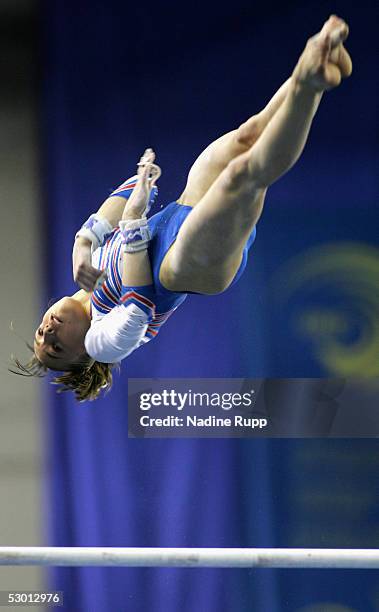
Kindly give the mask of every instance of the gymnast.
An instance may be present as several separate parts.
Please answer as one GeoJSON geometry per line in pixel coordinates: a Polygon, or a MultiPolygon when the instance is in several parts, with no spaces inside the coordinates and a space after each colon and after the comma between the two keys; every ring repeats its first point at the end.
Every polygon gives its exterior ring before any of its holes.
{"type": "Polygon", "coordinates": [[[309,39],[290,78],[284,83],[265,108],[234,130],[222,136],[203,151],[190,170],[184,191],[177,201],[169,204],[161,211],[147,219],[147,212],[157,192],[156,182],[160,174],[152,149],[147,149],[138,164],[138,174],[125,182],[112,193],[76,234],[73,250],[73,277],[81,289],[70,297],[63,297],[47,310],[35,334],[32,359],[25,365],[14,359],[18,372],[30,376],[41,376],[48,370],[64,372],[52,381],[60,386],[59,391],[72,390],[79,401],[96,399],[102,389],[108,390],[112,383],[112,369],[137,348],[156,336],[161,326],[190,293],[218,294],[238,280],[246,266],[247,254],[256,234],[256,225],[261,215],[268,187],[292,167],[302,152],[314,117],[324,91],[335,87],[352,72],[351,59],[343,44],[348,35],[348,25],[332,14],[318,34],[309,39]]]}

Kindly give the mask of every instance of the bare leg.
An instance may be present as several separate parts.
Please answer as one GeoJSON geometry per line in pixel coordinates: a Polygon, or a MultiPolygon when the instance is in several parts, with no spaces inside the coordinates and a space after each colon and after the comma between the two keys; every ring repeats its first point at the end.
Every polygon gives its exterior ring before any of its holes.
{"type": "Polygon", "coordinates": [[[307,139],[311,124],[324,90],[337,86],[341,82],[342,71],[335,52],[349,33],[345,23],[337,17],[331,17],[324,26],[321,32],[309,41],[294,71],[286,97],[254,145],[245,152],[232,160],[213,183],[183,224],[176,240],[162,263],[160,276],[164,286],[174,291],[195,291],[205,293],[217,293],[223,290],[230,284],[240,264],[243,248],[250,233],[261,215],[266,188],[292,167],[300,155],[307,139]]]}
{"type": "MultiPolygon", "coordinates": [[[[208,146],[196,160],[189,173],[185,190],[177,201],[182,204],[186,204],[194,207],[202,198],[216,179],[226,167],[231,160],[250,149],[261,135],[284,101],[291,86],[291,76],[280,88],[263,110],[254,115],[236,129],[222,136],[208,146]]],[[[342,78],[348,77],[351,73],[351,60],[341,41],[331,52],[332,60],[339,68],[342,78]]]]}
{"type": "Polygon", "coordinates": [[[236,129],[222,136],[208,146],[195,161],[189,172],[185,189],[177,201],[181,204],[189,205],[194,207],[202,198],[216,179],[232,159],[245,152],[256,142],[271,119],[282,103],[286,96],[290,83],[290,78],[279,89],[264,109],[250,118],[236,129]]]}

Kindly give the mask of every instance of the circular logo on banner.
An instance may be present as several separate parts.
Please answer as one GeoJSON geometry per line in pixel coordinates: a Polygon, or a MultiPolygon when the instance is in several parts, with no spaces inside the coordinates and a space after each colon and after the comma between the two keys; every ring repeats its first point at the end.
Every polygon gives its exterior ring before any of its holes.
{"type": "Polygon", "coordinates": [[[275,276],[275,292],[289,320],[292,332],[299,338],[306,339],[310,342],[314,356],[330,374],[348,376],[379,376],[379,249],[361,243],[348,242],[344,243],[330,243],[314,247],[289,260],[279,270],[275,276]]]}

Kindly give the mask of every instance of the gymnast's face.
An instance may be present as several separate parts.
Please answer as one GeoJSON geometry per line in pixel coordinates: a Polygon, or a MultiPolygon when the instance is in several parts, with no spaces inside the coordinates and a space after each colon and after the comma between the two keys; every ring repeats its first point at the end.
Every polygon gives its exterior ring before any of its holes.
{"type": "Polygon", "coordinates": [[[70,365],[84,363],[88,358],[85,350],[84,341],[85,336],[90,326],[90,319],[84,307],[79,301],[69,297],[64,297],[49,308],[44,315],[40,324],[36,331],[34,341],[34,348],[35,354],[39,361],[49,368],[64,371],[70,369],[70,365]]]}

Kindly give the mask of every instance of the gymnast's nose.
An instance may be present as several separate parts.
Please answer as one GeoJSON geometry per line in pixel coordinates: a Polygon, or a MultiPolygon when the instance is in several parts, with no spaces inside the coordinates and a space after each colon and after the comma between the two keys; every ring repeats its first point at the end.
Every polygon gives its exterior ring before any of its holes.
{"type": "Polygon", "coordinates": [[[44,331],[44,338],[46,339],[47,337],[51,338],[55,333],[57,325],[55,320],[53,316],[51,314],[49,318],[49,319],[45,326],[44,331]]]}

